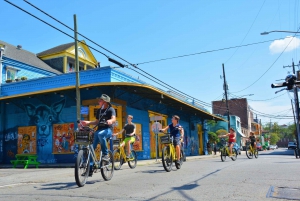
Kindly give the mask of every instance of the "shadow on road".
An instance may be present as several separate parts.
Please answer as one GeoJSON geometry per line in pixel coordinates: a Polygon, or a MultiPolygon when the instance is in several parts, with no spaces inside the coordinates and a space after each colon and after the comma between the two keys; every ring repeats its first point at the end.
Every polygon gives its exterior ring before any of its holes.
{"type": "Polygon", "coordinates": [[[40,190],[66,190],[72,188],[77,188],[77,186],[75,182],[68,182],[66,183],[53,183],[45,184],[41,185],[44,187],[40,188],[38,189],[40,190]]]}

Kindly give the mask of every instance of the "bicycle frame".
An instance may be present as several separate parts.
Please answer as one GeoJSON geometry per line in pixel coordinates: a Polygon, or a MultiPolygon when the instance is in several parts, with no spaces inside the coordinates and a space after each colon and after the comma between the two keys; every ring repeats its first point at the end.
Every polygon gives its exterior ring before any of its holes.
{"type": "MultiPolygon", "coordinates": [[[[123,158],[123,159],[125,163],[129,161],[133,161],[134,159],[133,158],[129,158],[127,159],[124,147],[126,146],[124,145],[125,146],[120,146],[116,149],[120,150],[120,153],[123,158]]],[[[134,143],[131,143],[130,145],[130,149],[132,152],[132,144],[134,143]]]]}

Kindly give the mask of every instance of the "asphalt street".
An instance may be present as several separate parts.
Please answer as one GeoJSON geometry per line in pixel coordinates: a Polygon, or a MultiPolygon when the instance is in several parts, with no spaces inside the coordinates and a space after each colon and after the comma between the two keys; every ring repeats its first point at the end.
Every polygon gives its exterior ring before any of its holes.
{"type": "Polygon", "coordinates": [[[235,162],[228,158],[225,162],[221,162],[220,155],[189,157],[180,170],[173,169],[171,172],[166,172],[159,160],[138,161],[138,165],[135,169],[131,169],[126,165],[122,166],[121,170],[115,171],[112,180],[108,181],[103,180],[100,173],[95,174],[89,178],[85,186],[80,188],[76,185],[74,177],[74,168],[53,168],[46,167],[37,169],[33,168],[26,169],[18,168],[14,169],[10,168],[0,168],[0,200],[20,200],[24,201],[41,200],[103,200],[293,200],[300,200],[300,181],[299,171],[300,159],[296,159],[293,155],[293,150],[287,150],[286,148],[272,151],[261,151],[258,159],[248,159],[243,151],[235,162]]]}

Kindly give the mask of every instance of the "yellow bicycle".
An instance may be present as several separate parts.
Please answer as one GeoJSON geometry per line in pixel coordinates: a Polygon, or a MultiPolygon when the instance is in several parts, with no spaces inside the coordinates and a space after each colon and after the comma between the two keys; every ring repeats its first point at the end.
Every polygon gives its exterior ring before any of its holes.
{"type": "Polygon", "coordinates": [[[235,161],[237,158],[237,150],[234,148],[232,148],[232,155],[230,156],[230,153],[227,143],[224,138],[221,139],[222,147],[220,149],[222,163],[223,162],[226,160],[226,156],[230,157],[233,161],[235,161]]]}
{"type": "Polygon", "coordinates": [[[168,132],[167,135],[163,136],[160,137],[161,144],[163,144],[165,145],[163,149],[162,150],[162,163],[165,170],[165,171],[169,172],[172,170],[173,162],[174,161],[177,169],[180,169],[183,163],[183,157],[184,159],[182,148],[181,150],[180,157],[180,161],[176,163],[177,159],[175,148],[173,144],[173,137],[170,137],[170,135],[168,132]]]}
{"type": "Polygon", "coordinates": [[[116,170],[120,170],[121,166],[125,163],[128,162],[129,167],[132,169],[134,169],[136,167],[137,163],[137,155],[135,151],[135,150],[132,149],[132,142],[131,144],[131,153],[129,158],[126,157],[126,152],[125,154],[124,146],[120,146],[116,149],[115,149],[113,153],[114,163],[114,169],[116,170]]]}
{"type": "Polygon", "coordinates": [[[253,148],[250,142],[246,142],[246,154],[249,159],[252,159],[253,158],[253,154],[256,159],[258,158],[258,150],[253,148]]]}

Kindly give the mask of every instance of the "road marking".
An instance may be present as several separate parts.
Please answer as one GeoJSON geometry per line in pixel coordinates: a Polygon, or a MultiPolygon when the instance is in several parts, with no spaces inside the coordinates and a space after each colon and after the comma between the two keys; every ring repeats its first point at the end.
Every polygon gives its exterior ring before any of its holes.
{"type": "Polygon", "coordinates": [[[40,184],[38,183],[34,183],[28,182],[26,183],[19,183],[6,185],[0,186],[0,188],[10,187],[23,185],[34,184],[40,184]]]}

